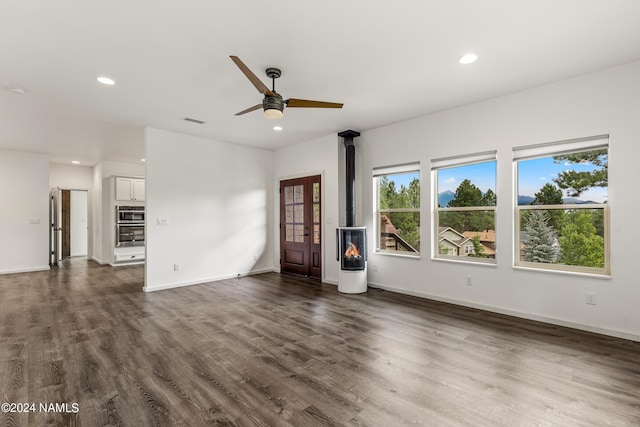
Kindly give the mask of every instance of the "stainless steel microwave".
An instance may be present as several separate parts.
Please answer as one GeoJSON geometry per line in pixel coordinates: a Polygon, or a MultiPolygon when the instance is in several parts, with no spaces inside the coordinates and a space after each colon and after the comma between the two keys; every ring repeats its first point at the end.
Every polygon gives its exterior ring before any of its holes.
{"type": "Polygon", "coordinates": [[[116,206],[116,223],[123,224],[144,223],[145,219],[145,206],[116,206]]]}

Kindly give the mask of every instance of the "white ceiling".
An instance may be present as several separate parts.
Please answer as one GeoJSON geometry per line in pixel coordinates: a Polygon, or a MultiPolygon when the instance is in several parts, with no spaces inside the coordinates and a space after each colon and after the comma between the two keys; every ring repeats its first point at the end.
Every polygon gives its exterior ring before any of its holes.
{"type": "Polygon", "coordinates": [[[640,59],[640,0],[406,0],[395,2],[376,0],[273,1],[149,0],[112,0],[108,2],[68,0],[2,1],[0,31],[0,148],[49,153],[53,162],[68,163],[74,158],[89,166],[103,160],[138,162],[144,154],[144,127],[148,126],[262,148],[275,149],[351,128],[362,131],[640,59]],[[235,113],[262,101],[262,97],[228,57],[237,55],[270,87],[263,70],[274,65],[284,72],[275,87],[282,96],[344,103],[344,109],[288,109],[279,123],[285,130],[277,134],[259,110],[236,118],[235,113]],[[462,54],[472,51],[480,57],[476,63],[464,66],[456,61],[462,54]],[[109,75],[117,83],[109,88],[96,82],[97,75],[109,75]],[[15,95],[4,88],[17,85],[30,91],[25,95],[15,95]],[[204,126],[182,121],[184,116],[204,120],[204,126]]]}

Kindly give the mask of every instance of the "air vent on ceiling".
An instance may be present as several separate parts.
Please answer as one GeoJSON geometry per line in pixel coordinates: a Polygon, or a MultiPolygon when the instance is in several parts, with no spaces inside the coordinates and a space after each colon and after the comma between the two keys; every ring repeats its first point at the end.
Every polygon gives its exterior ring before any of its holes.
{"type": "Polygon", "coordinates": [[[201,124],[201,125],[205,123],[204,121],[199,120],[187,117],[186,117],[182,120],[189,122],[195,123],[197,124],[201,124]]]}

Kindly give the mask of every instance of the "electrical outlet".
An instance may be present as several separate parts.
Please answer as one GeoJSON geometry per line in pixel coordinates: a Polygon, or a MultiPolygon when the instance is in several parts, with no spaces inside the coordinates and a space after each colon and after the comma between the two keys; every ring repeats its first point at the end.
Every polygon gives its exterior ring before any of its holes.
{"type": "Polygon", "coordinates": [[[179,263],[175,263],[173,267],[174,269],[174,271],[180,271],[181,266],[180,265],[179,263]]]}
{"type": "Polygon", "coordinates": [[[596,294],[594,293],[586,293],[586,304],[591,305],[596,305],[596,294]]]}
{"type": "Polygon", "coordinates": [[[472,277],[471,275],[467,275],[465,281],[465,285],[470,286],[472,286],[472,277]]]}
{"type": "Polygon", "coordinates": [[[169,224],[169,220],[166,218],[157,218],[157,225],[160,226],[168,226],[169,224]]]}

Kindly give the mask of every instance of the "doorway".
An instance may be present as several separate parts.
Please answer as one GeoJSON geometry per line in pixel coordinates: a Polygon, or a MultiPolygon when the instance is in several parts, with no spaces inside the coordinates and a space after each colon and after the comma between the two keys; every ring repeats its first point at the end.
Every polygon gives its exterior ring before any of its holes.
{"type": "Polygon", "coordinates": [[[50,266],[56,265],[65,258],[79,256],[88,256],[88,219],[89,211],[87,190],[62,190],[58,188],[51,190],[51,196],[50,213],[52,230],[51,235],[51,253],[50,266]]]}
{"type": "Polygon", "coordinates": [[[321,247],[321,175],[284,180],[280,182],[280,256],[281,272],[306,276],[321,279],[321,247]]]}

